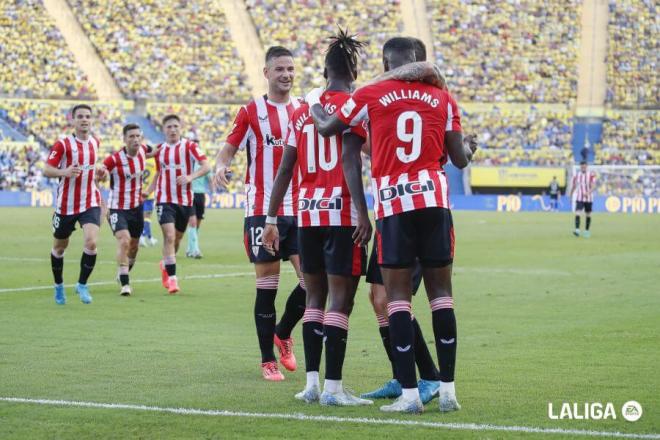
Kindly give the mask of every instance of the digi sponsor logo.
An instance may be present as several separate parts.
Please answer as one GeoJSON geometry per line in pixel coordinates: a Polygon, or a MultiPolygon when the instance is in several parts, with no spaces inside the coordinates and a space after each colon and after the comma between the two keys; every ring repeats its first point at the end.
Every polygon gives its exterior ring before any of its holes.
{"type": "Polygon", "coordinates": [[[435,186],[432,180],[429,180],[424,183],[417,181],[402,183],[392,186],[384,187],[379,190],[379,198],[381,203],[393,200],[394,199],[408,195],[412,195],[424,192],[435,190],[435,186]]]}
{"type": "Polygon", "coordinates": [[[311,199],[303,198],[299,199],[298,207],[300,211],[321,210],[342,210],[342,199],[339,197],[333,199],[331,198],[311,199]]]}

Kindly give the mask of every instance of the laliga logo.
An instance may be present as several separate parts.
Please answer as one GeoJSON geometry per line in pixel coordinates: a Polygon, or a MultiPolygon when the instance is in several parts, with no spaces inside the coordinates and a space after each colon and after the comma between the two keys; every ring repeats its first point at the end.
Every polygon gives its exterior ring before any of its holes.
{"type": "Polygon", "coordinates": [[[317,199],[307,199],[305,198],[299,199],[299,210],[303,211],[312,210],[342,210],[342,199],[339,197],[334,199],[327,198],[317,199]]]}
{"type": "MultiPolygon", "coordinates": [[[[609,402],[604,404],[597,402],[580,404],[563,402],[557,415],[551,401],[548,404],[548,417],[553,420],[561,420],[565,419],[574,420],[599,420],[610,419],[617,420],[617,415],[613,403],[609,402]]],[[[639,420],[643,413],[641,405],[635,401],[628,401],[623,405],[621,410],[623,418],[628,421],[633,422],[639,420]]]]}
{"type": "Polygon", "coordinates": [[[402,197],[406,195],[412,195],[423,192],[435,190],[434,184],[432,180],[429,180],[424,184],[418,181],[398,184],[394,186],[380,188],[379,193],[380,202],[384,202],[389,201],[398,197],[402,197]]]}

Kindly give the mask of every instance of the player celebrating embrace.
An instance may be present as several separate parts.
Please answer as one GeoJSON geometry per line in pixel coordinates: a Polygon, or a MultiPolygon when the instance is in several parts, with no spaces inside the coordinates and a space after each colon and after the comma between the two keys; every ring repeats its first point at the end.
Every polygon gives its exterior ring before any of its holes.
{"type": "Polygon", "coordinates": [[[268,93],[242,107],[235,119],[234,126],[223,149],[218,154],[216,168],[216,182],[225,187],[228,183],[227,176],[230,164],[238,149],[247,149],[248,165],[246,176],[246,200],[244,230],[245,247],[250,262],[255,264],[256,282],[256,296],[254,314],[262,360],[262,373],[265,380],[282,381],[284,377],[278,368],[273,349],[273,342],[278,346],[281,362],[289,371],[294,371],[297,365],[293,350],[293,341],[289,334],[303,315],[305,306],[305,289],[300,271],[297,240],[296,203],[298,180],[294,178],[284,197],[284,202],[278,211],[280,227],[280,247],[277,255],[271,255],[263,248],[262,237],[275,174],[282,158],[284,139],[289,121],[293,113],[300,105],[298,100],[290,97],[295,71],[292,53],[283,47],[276,46],[267,49],[264,74],[268,82],[268,93]],[[290,260],[300,281],[289,297],[280,323],[276,326],[275,299],[279,285],[280,259],[290,260]]]}
{"type": "MultiPolygon", "coordinates": [[[[307,377],[307,387],[295,397],[308,403],[319,401],[323,405],[355,406],[372,404],[372,401],[353,396],[342,386],[342,369],[346,350],[349,317],[360,276],[364,274],[366,263],[365,247],[360,243],[354,243],[353,236],[356,232],[357,214],[344,179],[340,161],[342,150],[340,134],[325,139],[318,134],[309,113],[309,107],[305,103],[294,112],[289,125],[284,155],[272,191],[263,239],[264,247],[272,253],[279,249],[279,236],[277,214],[298,162],[300,173],[298,220],[298,233],[302,270],[307,290],[307,300],[303,323],[303,332],[307,377]],[[324,393],[319,394],[319,369],[324,338],[326,354],[324,393]],[[326,299],[329,295],[330,308],[325,313],[326,299]]],[[[321,97],[321,102],[331,113],[338,110],[349,97],[351,86],[357,75],[358,50],[363,44],[341,31],[332,39],[325,58],[325,76],[328,81],[328,87],[321,97]]],[[[358,130],[363,139],[367,134],[361,126],[353,130],[358,130]]]]}
{"type": "MultiPolygon", "coordinates": [[[[382,406],[381,410],[391,412],[423,412],[416,380],[414,354],[414,333],[411,317],[412,269],[417,257],[423,269],[423,275],[432,312],[434,334],[440,369],[440,411],[452,411],[460,408],[454,392],[454,375],[457,337],[451,285],[451,272],[454,250],[453,224],[449,206],[447,180],[442,169],[448,153],[456,167],[463,168],[469,163],[473,150],[463,144],[458,107],[447,91],[419,82],[387,80],[358,89],[335,115],[328,117],[320,105],[312,105],[312,115],[319,124],[319,131],[325,135],[339,132],[368,120],[370,124],[373,181],[379,262],[387,294],[390,335],[397,378],[402,387],[402,394],[393,404],[382,406]]],[[[366,206],[356,200],[363,190],[359,170],[359,149],[345,144],[343,159],[345,176],[358,210],[362,212],[357,219],[365,218],[366,206]]],[[[384,68],[388,70],[415,61],[414,45],[408,38],[392,38],[383,47],[384,68]]]]}
{"type": "Polygon", "coordinates": [[[163,233],[163,259],[160,264],[163,285],[170,294],[176,294],[179,290],[176,274],[176,254],[181,240],[186,230],[193,203],[193,194],[191,188],[191,181],[209,172],[210,167],[206,158],[199,149],[198,145],[193,142],[181,137],[181,122],[179,116],[171,114],[163,118],[163,126],[167,142],[158,145],[156,156],[157,172],[145,196],[151,192],[156,184],[157,217],[163,233]],[[193,163],[196,159],[199,163],[200,167],[193,172],[193,163]]]}
{"type": "Polygon", "coordinates": [[[51,256],[51,265],[55,283],[55,302],[63,306],[66,302],[66,298],[62,275],[63,271],[64,252],[68,246],[71,233],[75,230],[75,222],[79,223],[83,230],[84,246],[80,266],[80,272],[76,290],[82,302],[88,304],[93,302],[86,282],[94,268],[96,260],[96,244],[99,230],[101,213],[101,197],[96,185],[96,163],[100,140],[91,135],[92,108],[84,103],[74,106],[71,113],[74,134],[59,139],[53,146],[44,167],[44,176],[49,177],[59,177],[56,209],[52,220],[54,240],[51,256]]]}
{"type": "Polygon", "coordinates": [[[120,294],[128,297],[132,292],[129,282],[129,271],[134,265],[139,247],[139,241],[144,225],[143,203],[141,199],[143,182],[142,178],[146,168],[147,154],[151,152],[150,148],[142,144],[142,132],[139,126],[135,124],[129,124],[123,127],[124,148],[108,156],[103,163],[103,171],[110,173],[110,193],[108,204],[110,209],[108,219],[118,244],[117,257],[121,287],[120,294]]]}

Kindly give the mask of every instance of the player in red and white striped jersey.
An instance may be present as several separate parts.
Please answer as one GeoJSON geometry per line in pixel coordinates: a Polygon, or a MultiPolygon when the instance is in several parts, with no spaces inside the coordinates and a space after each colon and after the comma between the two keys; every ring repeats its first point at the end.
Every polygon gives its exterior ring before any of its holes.
{"type": "Polygon", "coordinates": [[[300,105],[299,100],[290,96],[295,74],[293,57],[290,51],[280,46],[268,48],[265,59],[264,74],[268,83],[268,91],[266,95],[254,99],[240,109],[235,119],[234,126],[217,158],[216,169],[216,184],[225,186],[229,183],[227,178],[231,161],[239,149],[245,149],[248,157],[248,167],[246,175],[246,199],[244,229],[244,244],[249,259],[255,266],[257,290],[255,309],[255,320],[262,360],[262,375],[267,380],[280,381],[284,378],[278,368],[273,349],[273,342],[278,346],[282,364],[291,371],[296,370],[296,361],[292,351],[293,343],[289,333],[304,314],[305,294],[298,255],[296,210],[297,178],[288,189],[281,210],[280,224],[281,242],[280,252],[274,256],[265,251],[262,245],[262,236],[274,178],[282,158],[285,134],[290,117],[300,105]],[[279,284],[280,260],[291,260],[300,281],[290,295],[285,311],[279,324],[275,326],[275,298],[279,284]]]}
{"type": "MultiPolygon", "coordinates": [[[[382,274],[388,298],[389,324],[398,381],[402,387],[402,396],[392,404],[381,407],[384,412],[423,412],[416,381],[413,345],[414,335],[411,319],[412,269],[417,258],[421,264],[433,316],[433,324],[440,367],[440,411],[459,410],[454,391],[454,375],[456,344],[456,329],[451,286],[451,269],[453,258],[453,227],[449,207],[447,183],[442,167],[449,156],[456,167],[463,168],[469,163],[473,150],[463,144],[458,107],[447,91],[419,82],[388,80],[369,85],[357,90],[336,115],[328,117],[320,105],[312,105],[311,111],[321,134],[327,135],[339,132],[368,120],[370,125],[371,145],[377,224],[376,242],[382,274]]],[[[343,158],[346,178],[358,210],[358,230],[366,219],[366,205],[362,199],[362,184],[359,171],[359,149],[345,144],[343,158]]],[[[392,38],[382,47],[385,71],[415,61],[415,48],[411,40],[406,38],[392,38]]],[[[309,102],[313,103],[318,95],[309,94],[309,102]]]]}
{"type": "Polygon", "coordinates": [[[186,230],[189,218],[192,211],[193,197],[191,181],[209,172],[210,166],[206,157],[200,150],[197,144],[187,139],[181,137],[181,119],[176,115],[171,114],[164,117],[162,124],[167,142],[158,145],[155,157],[156,161],[156,175],[145,194],[145,198],[156,188],[157,217],[163,233],[163,258],[160,265],[163,286],[167,289],[170,294],[175,294],[179,289],[176,273],[176,254],[181,240],[186,230]],[[194,160],[199,163],[199,168],[194,169],[193,164],[194,160]]]}
{"type": "Polygon", "coordinates": [[[96,185],[96,164],[100,141],[91,134],[92,108],[84,103],[73,107],[71,114],[74,134],[63,137],[54,144],[44,167],[44,176],[60,178],[55,212],[53,218],[54,245],[51,254],[51,265],[55,283],[55,300],[57,304],[65,304],[66,300],[62,276],[64,252],[68,246],[71,233],[75,230],[75,224],[79,223],[83,230],[84,244],[80,273],[76,290],[83,303],[89,304],[92,300],[86,283],[95,265],[96,257],[96,244],[100,225],[101,209],[101,197],[96,185]]]}
{"type": "Polygon", "coordinates": [[[129,272],[134,265],[139,247],[139,241],[144,225],[143,200],[142,201],[143,180],[148,156],[152,148],[142,144],[143,137],[141,128],[135,124],[128,124],[122,129],[123,135],[124,147],[118,151],[111,154],[103,161],[104,174],[110,174],[110,193],[108,203],[109,213],[108,220],[118,244],[117,257],[119,268],[119,278],[121,285],[120,295],[129,296],[132,292],[129,280],[129,272]]]}
{"type": "MultiPolygon", "coordinates": [[[[279,249],[278,212],[286,191],[297,168],[300,175],[300,187],[298,211],[298,238],[302,270],[307,290],[307,298],[303,328],[307,381],[305,389],[294,397],[308,403],[319,401],[324,405],[354,406],[372,404],[372,401],[359,398],[346,391],[342,384],[342,369],[348,334],[348,324],[358,283],[366,268],[366,248],[360,243],[354,243],[353,236],[357,222],[357,213],[343,175],[341,162],[342,148],[341,134],[325,138],[319,135],[309,113],[309,105],[303,104],[293,115],[289,125],[284,155],[272,191],[263,239],[265,248],[272,253],[279,249]],[[319,369],[324,336],[326,348],[325,380],[322,395],[319,390],[319,369]],[[329,296],[330,304],[326,312],[326,300],[329,296]]],[[[336,112],[349,97],[352,84],[357,76],[357,64],[360,48],[365,44],[342,32],[333,37],[325,58],[325,74],[328,84],[320,100],[330,114],[336,112]]],[[[361,126],[353,128],[362,139],[366,138],[366,130],[361,126]]]]}
{"type": "Polygon", "coordinates": [[[580,237],[580,214],[583,210],[586,216],[584,238],[590,238],[591,215],[593,202],[593,192],[595,188],[595,182],[596,178],[595,174],[587,169],[587,162],[583,160],[580,164],[580,171],[573,176],[571,183],[571,197],[575,196],[576,204],[575,229],[573,233],[576,237],[580,237]]]}

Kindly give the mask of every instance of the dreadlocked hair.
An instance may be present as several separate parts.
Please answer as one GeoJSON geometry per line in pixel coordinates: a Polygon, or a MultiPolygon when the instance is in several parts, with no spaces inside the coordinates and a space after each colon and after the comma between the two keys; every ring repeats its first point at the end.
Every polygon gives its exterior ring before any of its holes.
{"type": "Polygon", "coordinates": [[[360,50],[367,45],[367,42],[356,40],[357,35],[348,35],[348,29],[344,30],[339,27],[338,33],[328,38],[329,46],[326,52],[325,61],[326,66],[332,69],[336,74],[346,76],[355,80],[357,75],[357,68],[360,50]]]}

